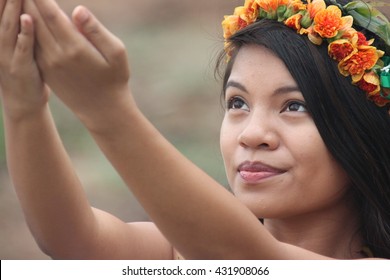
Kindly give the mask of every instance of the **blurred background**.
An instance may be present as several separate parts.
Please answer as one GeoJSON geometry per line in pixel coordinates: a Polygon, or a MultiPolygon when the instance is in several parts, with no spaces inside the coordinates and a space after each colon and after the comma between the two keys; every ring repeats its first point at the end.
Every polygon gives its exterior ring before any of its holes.
{"type": "MultiPolygon", "coordinates": [[[[215,58],[223,45],[220,24],[224,14],[230,14],[235,6],[241,5],[244,1],[206,0],[189,1],[175,0],[113,0],[109,1],[85,0],[58,0],[59,5],[70,15],[73,8],[80,4],[88,6],[112,32],[122,39],[127,47],[132,74],[131,86],[137,102],[150,121],[184,154],[222,184],[226,185],[223,165],[219,150],[219,128],[223,113],[220,101],[220,90],[219,81],[214,78],[215,58]]],[[[127,222],[148,220],[148,217],[102,154],[78,120],[52,95],[50,103],[59,131],[92,205],[115,215],[127,222]]],[[[4,147],[3,127],[1,123],[0,128],[0,259],[48,259],[37,246],[27,227],[15,193],[7,175],[4,147]]]]}
{"type": "MultiPolygon", "coordinates": [[[[123,40],[127,47],[132,73],[131,86],[136,99],[142,110],[152,123],[184,154],[222,184],[226,185],[224,170],[219,150],[219,128],[223,113],[220,101],[220,82],[214,78],[215,59],[223,44],[220,24],[224,14],[231,14],[234,7],[243,4],[244,0],[198,0],[194,1],[172,0],[113,0],[109,1],[97,0],[57,0],[68,14],[79,4],[88,6],[110,30],[123,40]]],[[[52,95],[51,106],[61,136],[92,205],[114,214],[126,222],[148,220],[148,217],[116,173],[100,152],[78,120],[52,95]]],[[[49,259],[38,248],[27,227],[15,193],[7,175],[4,147],[4,128],[0,124],[0,259],[49,259]]],[[[390,7],[382,7],[389,17],[390,7]]]]}

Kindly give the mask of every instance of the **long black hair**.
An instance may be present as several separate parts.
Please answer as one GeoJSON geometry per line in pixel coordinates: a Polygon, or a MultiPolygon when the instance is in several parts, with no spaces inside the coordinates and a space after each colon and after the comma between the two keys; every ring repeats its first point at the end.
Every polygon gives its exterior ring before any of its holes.
{"type": "MultiPolygon", "coordinates": [[[[380,108],[366,98],[366,94],[357,87],[351,84],[351,79],[345,77],[340,74],[336,63],[328,56],[326,43],[321,46],[315,45],[308,40],[307,36],[298,35],[295,31],[278,22],[271,20],[260,20],[233,35],[229,40],[233,49],[230,60],[224,68],[223,81],[223,93],[231,71],[235,58],[241,47],[254,44],[264,46],[270,50],[283,61],[298,85],[305,99],[308,110],[311,115],[324,142],[330,152],[348,174],[352,184],[351,191],[357,207],[357,213],[361,222],[359,232],[363,238],[365,244],[371,249],[375,257],[390,258],[390,117],[386,108],[380,108]]],[[[222,54],[217,66],[218,70],[225,58],[222,54]]]]}

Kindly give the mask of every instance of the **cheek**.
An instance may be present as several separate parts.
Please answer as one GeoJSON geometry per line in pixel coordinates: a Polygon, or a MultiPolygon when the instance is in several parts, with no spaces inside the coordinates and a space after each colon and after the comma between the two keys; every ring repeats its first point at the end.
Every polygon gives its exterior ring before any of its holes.
{"type": "Polygon", "coordinates": [[[228,135],[223,127],[224,126],[222,126],[220,134],[220,147],[221,153],[226,167],[226,163],[228,157],[229,159],[229,146],[231,146],[229,139],[228,135]]]}
{"type": "Polygon", "coordinates": [[[292,148],[288,149],[293,153],[296,160],[300,162],[308,162],[313,161],[313,163],[319,161],[321,162],[321,158],[324,154],[328,154],[327,149],[323,141],[318,132],[315,128],[306,129],[306,132],[301,134],[296,137],[292,137],[289,139],[290,147],[292,148]]]}
{"type": "Polygon", "coordinates": [[[227,128],[226,124],[224,122],[221,127],[220,136],[220,148],[224,163],[227,175],[229,176],[229,168],[232,164],[233,155],[236,147],[237,143],[231,130],[227,128]]]}
{"type": "Polygon", "coordinates": [[[297,143],[296,152],[294,156],[297,163],[300,168],[297,169],[299,180],[307,182],[311,185],[315,185],[320,186],[320,185],[335,186],[335,188],[344,187],[347,183],[349,181],[345,172],[329,152],[323,141],[318,133],[313,133],[301,143],[297,143]]]}

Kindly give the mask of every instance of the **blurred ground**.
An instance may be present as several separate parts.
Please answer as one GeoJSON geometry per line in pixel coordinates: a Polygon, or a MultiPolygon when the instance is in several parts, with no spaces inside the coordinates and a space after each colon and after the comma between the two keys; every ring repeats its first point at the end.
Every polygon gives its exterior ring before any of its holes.
{"type": "MultiPolygon", "coordinates": [[[[219,128],[222,112],[219,100],[219,87],[213,76],[214,57],[222,47],[220,24],[223,15],[231,13],[232,8],[242,1],[215,1],[145,0],[141,1],[127,0],[95,1],[91,0],[62,0],[58,3],[70,14],[71,10],[80,3],[91,9],[106,26],[124,41],[127,47],[132,71],[131,85],[137,102],[147,116],[156,126],[176,147],[220,182],[225,184],[223,166],[219,152],[219,128]]],[[[148,220],[147,216],[112,168],[101,154],[85,130],[66,108],[53,96],[51,104],[60,133],[76,167],[92,205],[114,214],[126,221],[148,220]]],[[[0,259],[44,259],[48,258],[37,247],[27,227],[15,194],[7,175],[4,156],[0,151],[0,259]]]]}
{"type": "MultiPolygon", "coordinates": [[[[59,3],[69,14],[76,5],[81,4],[88,6],[106,26],[124,41],[127,47],[132,71],[131,86],[137,101],[145,114],[168,139],[188,157],[221,183],[225,184],[223,165],[219,154],[218,135],[222,111],[219,100],[219,86],[213,75],[214,57],[222,47],[220,23],[224,14],[231,14],[233,7],[243,4],[243,0],[202,0],[192,1],[170,0],[115,0],[107,1],[85,0],[60,0],[59,3]]],[[[126,221],[148,220],[147,216],[96,147],[92,140],[74,117],[53,97],[51,103],[58,127],[64,142],[71,156],[92,205],[114,214],[126,221]]],[[[48,258],[37,247],[27,227],[15,194],[7,175],[3,147],[3,132],[0,125],[0,259],[44,259],[48,258]]],[[[390,16],[390,7],[385,7],[385,12],[390,16]]]]}

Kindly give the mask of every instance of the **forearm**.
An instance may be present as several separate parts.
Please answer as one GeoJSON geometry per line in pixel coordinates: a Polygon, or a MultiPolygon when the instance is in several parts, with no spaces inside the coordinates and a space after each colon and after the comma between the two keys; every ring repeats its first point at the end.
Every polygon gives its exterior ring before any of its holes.
{"type": "Polygon", "coordinates": [[[160,134],[144,117],[129,98],[128,103],[123,103],[106,116],[106,126],[99,121],[99,128],[94,127],[92,133],[98,144],[129,186],[153,220],[168,239],[177,248],[188,258],[249,258],[254,257],[252,247],[256,241],[267,242],[271,236],[261,228],[260,223],[250,211],[221,186],[211,178],[185,158],[169,143],[160,134]]]}
{"type": "Polygon", "coordinates": [[[47,106],[39,112],[24,119],[15,121],[5,115],[7,160],[11,177],[25,215],[28,225],[41,248],[50,255],[57,254],[57,257],[64,257],[72,250],[79,250],[78,246],[83,245],[83,241],[90,240],[95,226],[92,212],[79,181],[58,135],[48,107],[47,106]]]}
{"type": "Polygon", "coordinates": [[[177,249],[187,258],[248,258],[261,257],[253,254],[252,247],[270,244],[271,237],[262,227],[254,215],[230,193],[186,159],[158,133],[154,127],[140,113],[132,99],[128,87],[129,73],[126,51],[122,42],[105,29],[90,12],[81,7],[74,11],[71,23],[52,0],[25,1],[25,9],[33,15],[37,26],[37,37],[40,42],[40,65],[44,78],[62,101],[67,104],[87,127],[107,157],[115,167],[162,232],[177,249]],[[75,32],[74,23],[81,32],[75,32]]]}

